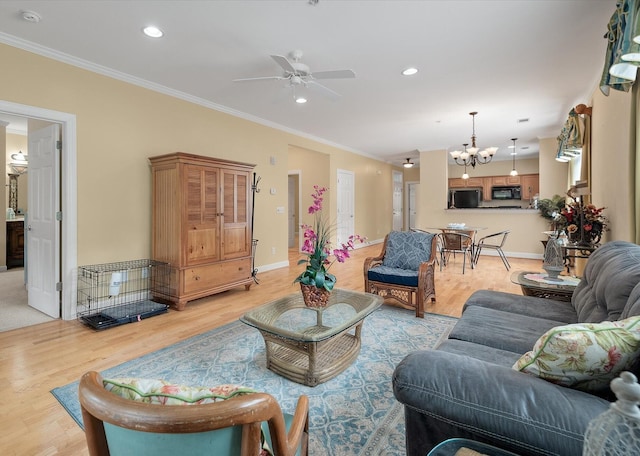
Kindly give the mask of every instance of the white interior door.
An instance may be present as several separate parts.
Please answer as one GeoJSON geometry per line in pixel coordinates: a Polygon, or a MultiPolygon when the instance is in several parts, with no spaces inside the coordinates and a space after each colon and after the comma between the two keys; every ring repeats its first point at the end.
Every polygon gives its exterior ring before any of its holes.
{"type": "Polygon", "coordinates": [[[55,289],[60,276],[60,262],[58,244],[60,236],[60,224],[55,218],[60,206],[59,183],[59,162],[56,151],[60,135],[60,125],[54,124],[28,134],[29,182],[27,224],[26,228],[27,288],[29,295],[29,305],[54,318],[60,318],[60,292],[55,289]]]}
{"type": "Polygon", "coordinates": [[[393,171],[393,195],[392,199],[393,209],[393,215],[392,226],[394,231],[401,231],[403,227],[403,177],[402,173],[397,171],[393,171]]]}
{"type": "Polygon", "coordinates": [[[408,209],[408,228],[411,229],[416,227],[417,203],[416,199],[417,189],[419,184],[415,183],[408,183],[407,188],[408,196],[407,200],[408,204],[407,211],[408,209]]]}
{"type": "Polygon", "coordinates": [[[355,202],[355,178],[353,172],[344,170],[338,170],[337,179],[338,186],[337,199],[337,210],[336,237],[338,246],[348,241],[349,236],[354,235],[355,228],[354,224],[355,202]]]}

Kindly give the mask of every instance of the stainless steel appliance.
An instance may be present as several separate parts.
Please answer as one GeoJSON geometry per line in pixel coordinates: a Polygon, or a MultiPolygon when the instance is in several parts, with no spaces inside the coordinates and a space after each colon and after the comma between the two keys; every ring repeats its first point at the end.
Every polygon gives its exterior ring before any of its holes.
{"type": "Polygon", "coordinates": [[[521,186],[492,186],[492,200],[510,200],[521,199],[521,186]]]}

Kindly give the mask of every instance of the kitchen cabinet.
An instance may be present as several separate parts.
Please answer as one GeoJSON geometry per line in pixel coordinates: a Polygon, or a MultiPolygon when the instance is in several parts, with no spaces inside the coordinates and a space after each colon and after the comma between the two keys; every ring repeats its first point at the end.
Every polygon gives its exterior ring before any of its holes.
{"type": "Polygon", "coordinates": [[[8,220],[6,223],[6,263],[7,268],[22,267],[24,266],[24,220],[8,220]]]}
{"type": "Polygon", "coordinates": [[[483,178],[479,177],[470,177],[469,179],[455,178],[450,178],[448,184],[450,188],[482,188],[484,183],[483,178]]]}
{"type": "Polygon", "coordinates": [[[532,174],[528,175],[521,175],[521,199],[531,201],[536,194],[539,194],[539,174],[532,174]]]}
{"type": "Polygon", "coordinates": [[[149,158],[152,168],[152,259],[170,263],[172,269],[169,295],[163,297],[174,304],[181,311],[189,301],[244,285],[247,290],[253,282],[252,270],[251,187],[250,174],[255,165],[178,152],[171,154],[149,158]]]}
{"type": "Polygon", "coordinates": [[[507,176],[492,176],[492,186],[499,186],[520,185],[521,183],[521,178],[518,174],[518,176],[505,175],[507,176]]]}
{"type": "Polygon", "coordinates": [[[483,192],[483,201],[492,201],[492,186],[500,186],[521,185],[521,200],[528,200],[532,199],[534,195],[539,193],[539,174],[525,174],[527,175],[509,176],[498,176],[470,177],[469,179],[453,178],[448,179],[448,189],[475,188],[482,188],[483,192]]]}

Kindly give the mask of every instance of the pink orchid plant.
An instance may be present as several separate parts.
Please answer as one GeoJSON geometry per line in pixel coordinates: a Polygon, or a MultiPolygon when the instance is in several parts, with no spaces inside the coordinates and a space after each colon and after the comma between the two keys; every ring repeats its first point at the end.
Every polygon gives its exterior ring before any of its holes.
{"type": "Polygon", "coordinates": [[[314,184],[313,203],[309,208],[308,213],[314,215],[314,226],[302,224],[304,242],[301,251],[308,257],[299,261],[298,264],[307,264],[305,271],[296,278],[294,282],[299,282],[305,285],[311,285],[331,291],[336,284],[336,277],[327,271],[335,261],[342,263],[350,257],[349,251],[354,249],[356,242],[364,242],[366,238],[356,235],[350,235],[346,244],[342,243],[341,248],[331,249],[331,242],[330,238],[333,230],[322,217],[322,210],[323,196],[327,189],[314,184]],[[330,259],[333,254],[334,259],[330,259]]]}

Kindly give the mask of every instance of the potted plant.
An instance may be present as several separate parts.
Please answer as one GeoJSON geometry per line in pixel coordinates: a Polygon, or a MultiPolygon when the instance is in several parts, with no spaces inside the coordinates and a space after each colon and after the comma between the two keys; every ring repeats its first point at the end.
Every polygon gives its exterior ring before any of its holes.
{"type": "Polygon", "coordinates": [[[314,221],[313,225],[302,224],[304,240],[302,251],[308,258],[299,260],[298,264],[306,264],[306,269],[293,281],[300,283],[302,292],[306,305],[310,307],[323,307],[327,305],[330,294],[336,283],[336,277],[327,271],[335,261],[343,262],[350,257],[349,250],[353,250],[356,242],[364,242],[366,239],[358,235],[349,236],[348,242],[335,249],[331,249],[331,236],[334,228],[326,222],[322,215],[323,196],[327,189],[314,184],[313,203],[309,208],[308,213],[314,215],[314,221]]]}

